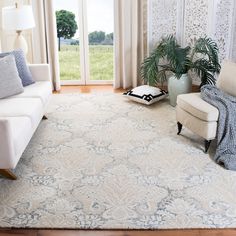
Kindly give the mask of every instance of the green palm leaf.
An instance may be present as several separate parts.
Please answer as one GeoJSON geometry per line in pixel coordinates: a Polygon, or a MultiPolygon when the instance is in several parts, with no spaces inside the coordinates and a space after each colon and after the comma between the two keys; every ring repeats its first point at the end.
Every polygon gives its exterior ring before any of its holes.
{"type": "Polygon", "coordinates": [[[178,43],[176,39],[172,34],[168,36],[163,38],[160,43],[152,53],[150,56],[145,59],[141,66],[141,76],[143,80],[151,85],[155,85],[159,82],[163,83],[167,78],[166,74],[169,72],[173,73],[179,79],[183,73],[184,74],[191,70],[195,71],[201,79],[201,86],[207,83],[215,84],[215,79],[214,77],[215,73],[219,73],[221,68],[219,62],[218,54],[219,50],[217,44],[210,38],[204,37],[197,40],[192,50],[189,46],[182,48],[178,43]]]}

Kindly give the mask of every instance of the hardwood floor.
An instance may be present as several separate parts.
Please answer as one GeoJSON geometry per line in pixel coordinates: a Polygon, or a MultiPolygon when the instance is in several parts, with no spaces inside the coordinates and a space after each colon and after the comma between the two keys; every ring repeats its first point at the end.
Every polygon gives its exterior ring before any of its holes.
{"type": "MultiPolygon", "coordinates": [[[[107,92],[122,93],[126,91],[125,89],[113,89],[113,86],[111,85],[87,85],[83,86],[79,85],[78,86],[64,85],[65,86],[61,86],[61,91],[59,92],[53,92],[56,94],[61,93],[59,94],[74,93],[90,93],[103,92],[107,92]]],[[[195,92],[199,92],[199,86],[193,85],[192,87],[192,91],[195,92]]],[[[166,89],[166,87],[163,88],[166,89]]]]}
{"type": "Polygon", "coordinates": [[[104,92],[108,92],[121,93],[125,91],[124,89],[113,89],[112,85],[87,85],[83,86],[79,85],[77,86],[63,85],[65,86],[61,86],[61,91],[59,92],[53,92],[57,94],[58,93],[62,94],[71,93],[89,93],[104,92]]]}
{"type": "Polygon", "coordinates": [[[227,229],[223,230],[171,230],[147,231],[143,230],[139,231],[134,230],[132,231],[127,231],[103,230],[95,231],[97,230],[92,231],[92,230],[88,231],[84,230],[0,230],[0,236],[236,236],[236,230],[232,229],[227,229]]]}
{"type": "MultiPolygon", "coordinates": [[[[12,229],[0,229],[0,236],[236,236],[236,229],[216,229],[212,230],[208,229],[204,230],[153,230],[155,231],[147,230],[133,230],[125,231],[127,230],[122,231],[118,230],[93,230],[95,231],[87,230],[35,230],[27,229],[29,230],[16,229],[10,230],[12,229]]],[[[122,89],[114,90],[111,85],[103,86],[62,86],[61,91],[56,93],[84,93],[105,92],[110,92],[121,93],[125,91],[122,89]]],[[[199,87],[195,86],[193,88],[193,92],[197,92],[199,87]]]]}

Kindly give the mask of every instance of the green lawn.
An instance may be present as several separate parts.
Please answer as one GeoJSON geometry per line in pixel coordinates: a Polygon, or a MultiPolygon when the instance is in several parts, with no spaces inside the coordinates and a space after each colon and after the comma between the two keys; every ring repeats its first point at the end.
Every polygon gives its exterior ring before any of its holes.
{"type": "MultiPolygon", "coordinates": [[[[113,46],[109,46],[105,45],[106,46],[98,45],[94,46],[90,45],[89,48],[89,57],[90,65],[89,63],[90,71],[90,80],[113,80],[113,46]]],[[[80,51],[79,46],[73,45],[62,45],[59,54],[60,68],[60,72],[61,80],[77,80],[81,78],[80,71],[80,51]]]]}

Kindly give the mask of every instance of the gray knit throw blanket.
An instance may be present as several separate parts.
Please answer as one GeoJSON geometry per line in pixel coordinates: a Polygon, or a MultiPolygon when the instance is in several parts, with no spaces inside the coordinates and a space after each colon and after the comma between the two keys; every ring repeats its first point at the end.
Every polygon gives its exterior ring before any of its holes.
{"type": "Polygon", "coordinates": [[[206,85],[201,88],[201,98],[215,107],[219,110],[219,117],[217,135],[217,146],[216,153],[214,159],[218,164],[223,165],[227,169],[232,170],[236,170],[236,97],[231,96],[225,93],[221,90],[214,86],[210,85],[206,85]]]}

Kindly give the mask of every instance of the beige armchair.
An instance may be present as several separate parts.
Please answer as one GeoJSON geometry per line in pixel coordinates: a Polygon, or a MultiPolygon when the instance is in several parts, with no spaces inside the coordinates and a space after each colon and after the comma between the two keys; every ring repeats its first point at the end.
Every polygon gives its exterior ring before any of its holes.
{"type": "MultiPolygon", "coordinates": [[[[209,148],[211,141],[216,138],[217,130],[217,125],[219,113],[218,109],[201,99],[200,93],[192,93],[188,94],[183,94],[178,96],[177,101],[176,114],[178,130],[178,135],[180,134],[183,126],[202,137],[205,141],[205,152],[207,152],[209,148]]],[[[217,81],[217,87],[227,93],[233,96],[236,96],[236,63],[225,61],[222,66],[221,72],[217,81]]]]}

